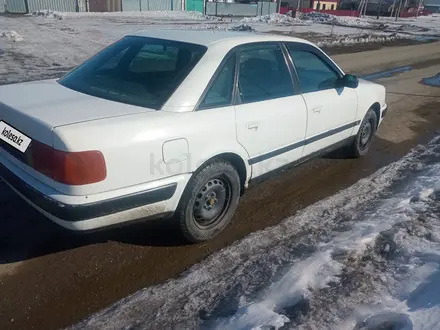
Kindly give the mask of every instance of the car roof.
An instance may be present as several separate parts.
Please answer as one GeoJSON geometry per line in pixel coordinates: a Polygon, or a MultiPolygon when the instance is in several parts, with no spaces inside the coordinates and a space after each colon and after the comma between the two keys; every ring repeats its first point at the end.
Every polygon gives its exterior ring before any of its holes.
{"type": "Polygon", "coordinates": [[[270,34],[266,33],[248,32],[209,30],[188,30],[166,29],[163,28],[159,29],[151,29],[140,31],[130,35],[162,39],[197,44],[209,47],[211,45],[220,43],[227,40],[229,45],[233,40],[236,45],[254,42],[275,41],[297,42],[310,44],[311,43],[303,39],[281,35],[270,34]]]}

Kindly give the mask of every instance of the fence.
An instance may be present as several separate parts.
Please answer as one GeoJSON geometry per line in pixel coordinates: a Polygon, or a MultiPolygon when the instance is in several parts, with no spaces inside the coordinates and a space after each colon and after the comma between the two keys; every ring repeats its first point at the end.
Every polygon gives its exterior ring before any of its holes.
{"type": "Polygon", "coordinates": [[[5,11],[11,13],[26,13],[27,10],[25,0],[6,0],[5,5],[5,11]]]}
{"type": "MultiPolygon", "coordinates": [[[[360,15],[360,11],[356,10],[319,10],[320,13],[331,14],[331,15],[340,16],[346,16],[359,17],[360,15]]],[[[303,8],[300,10],[304,13],[316,12],[318,10],[311,8],[303,8]]]]}
{"type": "Polygon", "coordinates": [[[125,11],[163,11],[182,10],[182,4],[181,0],[122,0],[122,10],[125,11]]]}
{"type": "Polygon", "coordinates": [[[122,11],[121,4],[121,0],[88,0],[88,10],[91,12],[111,12],[122,11]]]}
{"type": "Polygon", "coordinates": [[[49,9],[62,12],[73,12],[77,11],[77,1],[75,0],[28,0],[29,11],[31,12],[42,9],[49,9]]]}
{"type": "Polygon", "coordinates": [[[47,9],[64,12],[68,12],[85,11],[85,0],[6,0],[4,4],[3,4],[3,0],[0,0],[0,12],[17,13],[21,13],[32,12],[38,10],[42,10],[47,9]],[[4,10],[2,12],[2,5],[4,10]]]}
{"type": "Polygon", "coordinates": [[[271,14],[277,12],[277,3],[269,2],[258,2],[258,4],[250,4],[230,3],[210,2],[206,2],[206,15],[215,16],[235,16],[242,17],[251,16],[251,17],[271,14]]]}
{"type": "MultiPolygon", "coordinates": [[[[415,17],[417,16],[416,12],[403,12],[403,10],[400,14],[401,19],[402,18],[406,18],[415,17]]],[[[424,11],[419,11],[419,16],[427,16],[432,14],[432,11],[422,10],[424,11]]]]}

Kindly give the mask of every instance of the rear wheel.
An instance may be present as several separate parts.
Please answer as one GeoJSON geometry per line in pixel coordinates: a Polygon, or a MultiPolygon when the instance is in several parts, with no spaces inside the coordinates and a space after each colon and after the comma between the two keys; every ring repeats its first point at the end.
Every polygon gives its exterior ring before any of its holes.
{"type": "Polygon", "coordinates": [[[183,194],[176,214],[179,220],[182,232],[186,239],[193,243],[209,240],[218,235],[230,222],[236,210],[239,201],[240,191],[240,179],[237,171],[231,164],[225,161],[216,161],[207,165],[193,176],[190,180],[183,194]]]}
{"type": "Polygon", "coordinates": [[[361,124],[358,132],[353,143],[349,146],[348,150],[348,156],[355,158],[358,158],[368,153],[370,147],[374,137],[377,128],[378,120],[377,116],[374,110],[370,109],[365,116],[361,124]]]}

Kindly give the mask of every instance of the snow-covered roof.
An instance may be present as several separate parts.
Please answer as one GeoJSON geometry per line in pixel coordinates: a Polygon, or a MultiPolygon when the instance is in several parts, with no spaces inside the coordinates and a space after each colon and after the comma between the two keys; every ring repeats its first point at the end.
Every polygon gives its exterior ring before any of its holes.
{"type": "Polygon", "coordinates": [[[238,44],[251,42],[268,41],[292,41],[310,43],[303,39],[279,35],[272,35],[264,33],[247,32],[227,31],[196,30],[159,29],[147,29],[149,30],[140,31],[131,35],[148,37],[169,40],[184,42],[208,46],[219,42],[233,39],[238,44]]]}

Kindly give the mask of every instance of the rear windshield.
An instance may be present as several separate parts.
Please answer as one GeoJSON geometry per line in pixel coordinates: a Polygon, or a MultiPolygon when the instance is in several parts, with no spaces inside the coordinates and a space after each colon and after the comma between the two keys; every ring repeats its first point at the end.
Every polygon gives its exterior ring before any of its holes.
{"type": "Polygon", "coordinates": [[[128,104],[156,109],[160,109],[195,66],[206,51],[206,47],[199,45],[151,38],[130,36],[122,39],[106,48],[77,68],[66,75],[58,81],[61,85],[79,92],[105,99],[128,104]]]}

